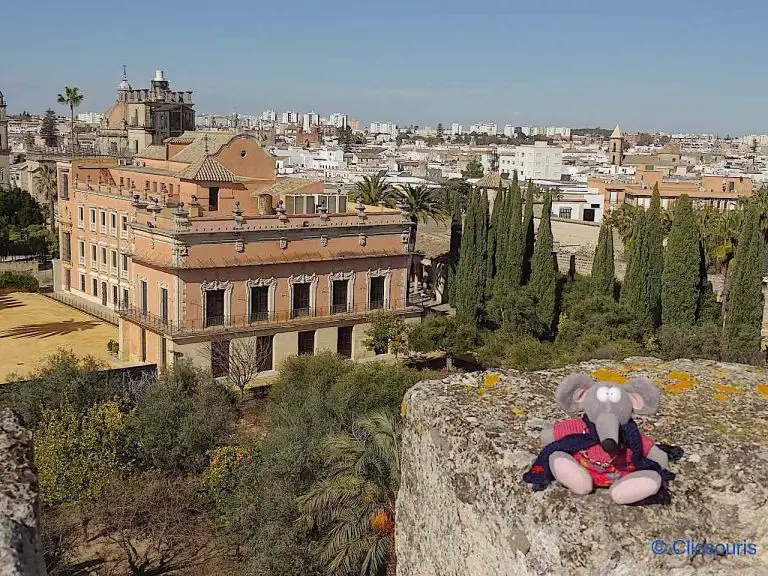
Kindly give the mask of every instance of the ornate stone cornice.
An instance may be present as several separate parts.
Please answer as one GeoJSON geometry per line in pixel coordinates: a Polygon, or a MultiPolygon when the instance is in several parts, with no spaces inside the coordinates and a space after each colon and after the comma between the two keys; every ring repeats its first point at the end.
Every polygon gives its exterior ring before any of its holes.
{"type": "Polygon", "coordinates": [[[331,272],[329,275],[329,281],[344,280],[352,280],[356,274],[353,270],[348,272],[331,272]]]}
{"type": "Polygon", "coordinates": [[[248,279],[244,282],[248,288],[254,287],[258,287],[271,286],[276,285],[277,281],[273,276],[269,278],[264,278],[248,279]]]}
{"type": "Polygon", "coordinates": [[[314,273],[310,274],[306,274],[292,275],[288,278],[289,284],[304,283],[312,283],[317,281],[317,275],[314,273]]]}

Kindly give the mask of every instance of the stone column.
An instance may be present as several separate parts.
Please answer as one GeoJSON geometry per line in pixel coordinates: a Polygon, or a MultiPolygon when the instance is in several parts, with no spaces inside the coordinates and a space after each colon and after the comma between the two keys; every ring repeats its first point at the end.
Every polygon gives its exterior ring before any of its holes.
{"type": "Polygon", "coordinates": [[[31,433],[23,428],[18,418],[9,410],[1,410],[0,418],[0,576],[47,576],[39,541],[38,508],[38,486],[33,461],[33,446],[31,433]]]}

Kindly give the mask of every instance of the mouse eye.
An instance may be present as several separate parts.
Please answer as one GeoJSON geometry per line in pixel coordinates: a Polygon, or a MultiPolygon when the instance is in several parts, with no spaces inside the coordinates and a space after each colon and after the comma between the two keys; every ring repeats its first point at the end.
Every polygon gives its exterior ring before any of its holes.
{"type": "Polygon", "coordinates": [[[612,403],[618,403],[622,397],[622,393],[620,389],[616,387],[612,387],[608,389],[607,396],[608,401],[612,403]]]}
{"type": "Polygon", "coordinates": [[[599,387],[596,393],[597,400],[601,402],[605,402],[608,401],[609,393],[609,388],[605,387],[599,387]]]}

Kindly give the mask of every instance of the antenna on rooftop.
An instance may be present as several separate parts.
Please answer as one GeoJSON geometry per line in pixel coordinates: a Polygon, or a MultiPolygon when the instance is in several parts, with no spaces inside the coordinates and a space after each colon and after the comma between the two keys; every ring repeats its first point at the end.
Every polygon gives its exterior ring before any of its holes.
{"type": "Polygon", "coordinates": [[[207,133],[204,133],[203,140],[204,140],[204,144],[205,154],[208,155],[209,153],[208,142],[208,138],[207,133]]]}

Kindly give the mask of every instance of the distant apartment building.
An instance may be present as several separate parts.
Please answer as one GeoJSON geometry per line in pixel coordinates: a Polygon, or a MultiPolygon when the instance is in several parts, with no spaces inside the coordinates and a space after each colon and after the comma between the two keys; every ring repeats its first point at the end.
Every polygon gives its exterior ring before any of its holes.
{"type": "Polygon", "coordinates": [[[453,122],[451,128],[451,135],[454,136],[458,136],[463,134],[463,128],[462,124],[455,122],[453,122]]]}
{"type": "Polygon", "coordinates": [[[69,183],[60,193],[59,221],[61,256],[55,275],[56,289],[119,313],[120,356],[124,361],[152,362],[164,367],[183,357],[219,376],[227,374],[229,349],[234,341],[257,337],[265,353],[262,370],[275,369],[286,356],[329,350],[354,359],[372,354],[362,344],[369,312],[385,308],[410,318],[419,315],[407,302],[407,274],[412,253],[410,222],[401,210],[354,204],[343,191],[326,191],[322,180],[276,177],[276,162],[253,137],[223,132],[190,132],[146,148],[128,165],[121,165],[117,158],[77,158],[60,168],[60,181],[69,183]]]}
{"type": "Polygon", "coordinates": [[[333,113],[329,115],[328,123],[338,128],[346,129],[349,123],[348,118],[346,114],[338,113],[333,113]]]}
{"type": "Polygon", "coordinates": [[[498,126],[494,123],[479,123],[475,124],[472,124],[469,129],[469,133],[482,134],[492,136],[496,136],[498,133],[498,126]]]}
{"type": "Polygon", "coordinates": [[[503,135],[506,137],[511,138],[515,136],[515,126],[513,125],[507,124],[506,126],[505,124],[503,131],[503,135]]]}
{"type": "Polygon", "coordinates": [[[281,123],[286,124],[300,124],[300,113],[292,111],[287,111],[282,113],[281,118],[281,123]]]}
{"type": "Polygon", "coordinates": [[[425,137],[430,137],[436,135],[436,129],[431,126],[420,126],[416,131],[417,135],[425,137]]]}
{"type": "MultiPolygon", "coordinates": [[[[560,180],[563,172],[562,153],[562,148],[555,146],[550,146],[544,141],[538,141],[531,145],[508,146],[497,148],[499,167],[499,172],[503,178],[511,178],[516,169],[519,178],[524,180],[531,179],[560,180]]],[[[490,158],[488,154],[483,154],[481,160],[485,170],[490,169],[490,158]]]]}
{"type": "Polygon", "coordinates": [[[152,80],[148,89],[134,89],[129,83],[125,74],[118,87],[117,100],[106,112],[97,132],[95,146],[97,153],[116,155],[136,155],[150,145],[159,145],[167,138],[179,136],[186,131],[195,130],[195,112],[193,108],[192,91],[171,91],[169,83],[162,70],[158,70],[152,80]]]}
{"type": "Polygon", "coordinates": [[[260,119],[265,122],[269,122],[272,123],[277,122],[278,118],[278,113],[273,110],[269,109],[262,112],[260,119]]]}
{"type": "Polygon", "coordinates": [[[742,176],[703,175],[696,178],[677,178],[668,176],[664,171],[638,169],[633,176],[614,176],[602,178],[589,178],[587,184],[590,194],[600,194],[604,199],[605,212],[607,213],[625,203],[635,206],[649,207],[654,186],[658,185],[662,208],[669,209],[680,196],[685,194],[692,198],[695,206],[723,211],[737,208],[740,199],[749,196],[753,193],[753,183],[750,177],[742,176]]]}
{"type": "Polygon", "coordinates": [[[318,113],[314,112],[310,112],[302,114],[302,128],[304,132],[309,132],[312,127],[320,124],[320,117],[318,113]]]}
{"type": "Polygon", "coordinates": [[[387,134],[391,136],[396,136],[398,132],[398,128],[396,124],[391,122],[374,122],[369,125],[369,134],[387,134]]]}

